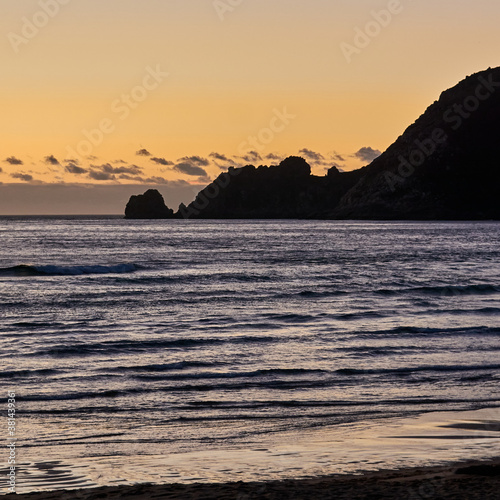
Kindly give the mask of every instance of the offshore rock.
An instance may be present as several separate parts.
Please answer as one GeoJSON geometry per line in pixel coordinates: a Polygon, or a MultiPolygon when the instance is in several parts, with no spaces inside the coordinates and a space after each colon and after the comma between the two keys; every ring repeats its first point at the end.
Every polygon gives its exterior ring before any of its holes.
{"type": "Polygon", "coordinates": [[[131,196],[125,210],[125,219],[170,219],[174,217],[174,212],[166,206],[162,195],[156,189],[150,189],[143,194],[131,196]]]}

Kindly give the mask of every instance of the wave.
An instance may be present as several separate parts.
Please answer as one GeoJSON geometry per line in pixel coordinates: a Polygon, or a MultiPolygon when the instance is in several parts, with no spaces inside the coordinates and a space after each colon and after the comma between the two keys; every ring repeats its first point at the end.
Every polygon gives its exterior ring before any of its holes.
{"type": "MultiPolygon", "coordinates": [[[[220,380],[219,384],[213,383],[224,389],[230,387],[223,381],[246,379],[231,385],[231,388],[265,387],[291,389],[325,387],[334,386],[344,382],[345,376],[350,379],[354,376],[371,376],[406,377],[418,374],[418,382],[439,380],[438,373],[474,373],[473,377],[491,377],[495,378],[496,372],[500,371],[500,365],[496,364],[488,365],[435,365],[394,368],[379,368],[369,369],[343,368],[333,371],[317,369],[264,369],[251,371],[233,372],[204,372],[167,374],[150,371],[149,373],[131,374],[131,378],[142,380],[159,381],[196,381],[201,382],[211,380],[220,380]],[[433,377],[426,376],[425,373],[435,373],[433,377]]],[[[197,386],[183,386],[184,388],[188,387],[192,388],[197,386]]]]}
{"type": "Polygon", "coordinates": [[[164,339],[138,340],[122,340],[93,343],[77,343],[69,345],[59,345],[49,348],[44,348],[28,355],[33,356],[42,356],[65,357],[99,355],[114,353],[131,352],[144,352],[153,349],[192,349],[207,346],[214,346],[226,344],[274,343],[281,342],[279,338],[268,336],[241,336],[237,337],[220,338],[164,339]]]}
{"type": "Polygon", "coordinates": [[[393,296],[409,294],[414,293],[426,295],[456,296],[465,295],[475,295],[494,294],[500,292],[500,286],[492,284],[475,284],[473,285],[456,285],[434,286],[426,286],[398,289],[380,289],[373,292],[378,295],[393,296]]]}
{"type": "Polygon", "coordinates": [[[249,379],[259,379],[258,385],[263,386],[281,384],[291,385],[294,387],[299,384],[315,385],[318,383],[323,386],[324,382],[313,379],[306,379],[294,380],[289,382],[283,381],[276,377],[292,377],[305,376],[309,375],[314,376],[328,374],[329,372],[325,370],[315,369],[278,369],[265,369],[243,372],[205,372],[158,375],[152,373],[148,374],[135,375],[133,378],[144,380],[169,380],[173,381],[196,380],[208,380],[249,379]]]}
{"type": "Polygon", "coordinates": [[[370,369],[356,368],[346,368],[335,370],[337,374],[346,376],[367,374],[370,375],[388,375],[392,374],[399,375],[411,375],[412,373],[423,372],[459,372],[482,371],[500,371],[500,364],[486,364],[484,365],[424,365],[412,367],[370,369]]]}
{"type": "Polygon", "coordinates": [[[21,265],[5,268],[0,268],[0,276],[26,277],[27,276],[72,276],[98,274],[117,274],[132,273],[140,269],[140,266],[130,263],[122,263],[124,264],[106,265],[93,265],[71,266],[45,265],[21,265]]]}
{"type": "Polygon", "coordinates": [[[0,379],[11,379],[23,377],[48,376],[63,373],[59,370],[55,369],[41,369],[35,370],[26,369],[22,370],[13,370],[0,372],[0,379]]]}
{"type": "Polygon", "coordinates": [[[380,339],[386,337],[390,337],[407,338],[405,337],[417,338],[436,337],[443,338],[447,336],[455,337],[460,336],[490,336],[497,337],[500,333],[500,327],[477,326],[471,327],[453,327],[449,328],[441,327],[426,327],[404,326],[398,326],[393,328],[382,330],[378,330],[360,331],[355,334],[358,339],[380,339]]]}
{"type": "Polygon", "coordinates": [[[209,368],[219,366],[223,366],[227,364],[223,362],[214,362],[192,361],[182,361],[178,362],[161,364],[155,364],[132,366],[118,366],[110,368],[101,368],[97,371],[125,373],[129,371],[138,372],[161,372],[175,370],[181,370],[193,368],[209,368]]]}

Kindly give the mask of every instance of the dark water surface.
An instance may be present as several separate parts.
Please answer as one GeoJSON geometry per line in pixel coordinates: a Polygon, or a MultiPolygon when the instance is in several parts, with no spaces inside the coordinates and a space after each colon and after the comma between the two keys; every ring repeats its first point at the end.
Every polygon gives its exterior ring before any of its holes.
{"type": "Polygon", "coordinates": [[[35,437],[25,447],[26,458],[49,453],[34,448],[58,449],[63,456],[133,455],[207,451],[241,446],[273,433],[295,433],[397,417],[409,417],[430,411],[469,410],[500,407],[500,223],[443,223],[288,221],[131,221],[97,218],[1,218],[0,223],[0,303],[1,325],[0,382],[18,393],[20,429],[35,437]]]}

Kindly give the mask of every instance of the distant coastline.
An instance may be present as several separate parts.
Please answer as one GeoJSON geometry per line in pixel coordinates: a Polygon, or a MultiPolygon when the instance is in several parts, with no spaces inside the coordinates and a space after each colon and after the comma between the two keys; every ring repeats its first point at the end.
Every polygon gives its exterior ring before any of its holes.
{"type": "Polygon", "coordinates": [[[500,220],[500,171],[497,166],[500,149],[497,136],[500,129],[500,68],[491,68],[468,77],[446,92],[380,156],[367,166],[357,170],[345,172],[333,165],[324,176],[311,175],[311,166],[301,157],[290,157],[275,166],[247,166],[240,168],[231,167],[201,191],[188,206],[181,204],[176,212],[167,206],[158,190],[152,189],[141,195],[131,197],[125,211],[126,219],[320,219],[343,220],[500,220]]]}

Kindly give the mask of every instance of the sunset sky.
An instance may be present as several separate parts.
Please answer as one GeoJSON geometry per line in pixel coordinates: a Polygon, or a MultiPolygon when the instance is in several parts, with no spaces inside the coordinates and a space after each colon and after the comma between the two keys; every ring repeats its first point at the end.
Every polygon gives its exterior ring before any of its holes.
{"type": "Polygon", "coordinates": [[[174,210],[179,202],[192,200],[196,191],[231,165],[272,164],[289,155],[302,155],[312,163],[314,173],[321,175],[333,164],[346,170],[360,168],[385,149],[445,90],[473,72],[500,65],[499,1],[487,0],[163,0],[0,0],[1,111],[0,118],[0,214],[42,213],[121,213],[123,200],[156,185],[174,210]]]}

